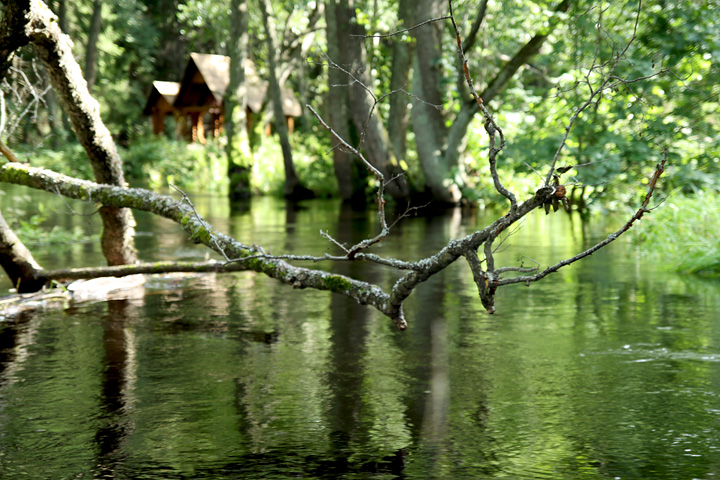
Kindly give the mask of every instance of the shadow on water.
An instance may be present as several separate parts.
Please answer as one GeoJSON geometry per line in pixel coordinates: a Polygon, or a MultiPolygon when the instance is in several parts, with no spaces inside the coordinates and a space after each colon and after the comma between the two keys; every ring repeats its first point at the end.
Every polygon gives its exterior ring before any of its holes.
{"type": "MultiPolygon", "coordinates": [[[[237,478],[572,479],[711,478],[720,472],[720,333],[717,323],[720,298],[719,284],[660,272],[620,244],[528,288],[514,285],[497,293],[498,313],[489,317],[481,307],[471,276],[464,265],[455,265],[419,287],[407,303],[408,331],[398,333],[387,319],[345,297],[310,290],[296,291],[255,273],[152,278],[142,298],[78,304],[62,310],[26,312],[0,323],[0,478],[99,478],[142,479],[237,478]]],[[[317,232],[326,231],[341,243],[352,244],[376,231],[376,213],[353,210],[328,201],[307,202],[292,210],[271,199],[257,199],[241,208],[202,196],[196,200],[198,211],[244,242],[264,245],[274,253],[336,252],[317,232]]],[[[507,265],[529,257],[543,265],[571,255],[612,231],[612,225],[544,214],[530,217],[522,229],[508,239],[497,260],[507,265]]],[[[411,260],[433,253],[448,239],[462,236],[486,224],[482,212],[464,216],[459,210],[405,219],[376,252],[411,260]]],[[[149,260],[174,256],[201,258],[206,254],[165,223],[139,215],[142,247],[149,260]]],[[[311,264],[389,287],[400,275],[368,264],[311,264]]],[[[49,265],[67,262],[68,251],[42,254],[49,265]]],[[[85,258],[80,250],[72,262],[82,263],[85,258]]]]}

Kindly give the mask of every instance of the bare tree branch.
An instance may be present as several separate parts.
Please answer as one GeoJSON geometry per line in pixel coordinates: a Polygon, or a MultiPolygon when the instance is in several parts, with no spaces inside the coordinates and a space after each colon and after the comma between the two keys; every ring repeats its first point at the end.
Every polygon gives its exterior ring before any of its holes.
{"type": "Polygon", "coordinates": [[[654,173],[649,182],[646,194],[641,205],[632,217],[618,230],[610,235],[604,240],[590,248],[570,258],[561,261],[532,276],[520,276],[496,281],[498,286],[519,283],[524,283],[528,285],[543,278],[547,275],[590,255],[614,241],[627,231],[646,213],[652,211],[648,207],[651,198],[654,192],[660,177],[663,174],[667,159],[667,150],[663,150],[663,161],[656,166],[654,173]]]}
{"type": "Polygon", "coordinates": [[[192,240],[205,245],[220,254],[224,253],[236,259],[253,256],[258,257],[237,262],[237,269],[259,272],[296,288],[312,288],[340,293],[354,299],[364,305],[371,305],[392,319],[399,329],[405,329],[407,325],[401,305],[393,305],[390,301],[390,296],[377,285],[336,274],[294,266],[282,260],[261,258],[262,252],[259,248],[246,245],[215,230],[184,202],[141,189],[131,188],[127,189],[80,180],[50,171],[23,164],[7,162],[0,167],[0,181],[22,185],[51,192],[59,191],[65,197],[88,201],[92,199],[106,206],[143,210],[172,220],[182,226],[192,240]]]}
{"type": "Polygon", "coordinates": [[[462,49],[466,52],[470,50],[473,46],[477,38],[477,35],[484,20],[486,15],[487,10],[487,6],[488,0],[481,0],[478,6],[478,10],[474,21],[471,27],[469,33],[465,37],[465,39],[462,44],[462,49]]]}
{"type": "Polygon", "coordinates": [[[352,37],[371,38],[385,38],[395,36],[402,33],[408,32],[420,27],[434,22],[446,20],[451,18],[451,16],[442,16],[444,17],[433,18],[414,25],[411,27],[396,31],[391,33],[385,34],[363,35],[353,34],[349,35],[352,37]]]}
{"type": "MultiPolygon", "coordinates": [[[[557,207],[559,201],[565,201],[566,187],[560,183],[560,176],[574,166],[557,167],[556,163],[579,112],[571,119],[543,185],[522,203],[500,181],[497,166],[497,156],[505,146],[505,135],[474,88],[460,34],[452,8],[452,1],[448,0],[450,16],[430,20],[451,19],[454,28],[463,74],[475,102],[485,118],[485,128],[489,138],[488,161],[495,188],[510,201],[510,208],[508,212],[485,227],[461,238],[449,240],[447,244],[431,256],[412,262],[378,256],[364,251],[388,237],[392,226],[419,207],[409,208],[389,226],[386,215],[384,194],[387,186],[398,178],[385,173],[366,158],[359,147],[355,147],[330,127],[310,105],[309,110],[342,148],[356,156],[378,180],[377,200],[380,232],[348,248],[323,231],[321,235],[343,251],[344,255],[327,255],[320,256],[287,254],[273,255],[254,245],[250,246],[217,231],[202,218],[187,195],[179,190],[181,201],[140,189],[130,189],[84,181],[16,162],[0,163],[0,181],[23,185],[98,204],[106,208],[129,208],[143,210],[176,221],[189,235],[191,240],[205,245],[222,256],[226,261],[215,262],[127,265],[110,268],[94,268],[48,271],[36,268],[30,273],[37,278],[86,278],[96,276],[177,271],[255,271],[297,288],[312,288],[340,293],[361,303],[370,305],[393,320],[400,330],[408,326],[403,311],[404,300],[420,285],[462,257],[466,258],[483,305],[490,314],[495,311],[494,298],[498,287],[516,283],[531,283],[591,254],[612,242],[634,225],[645,213],[650,212],[649,203],[665,167],[668,152],[663,152],[663,162],[657,165],[641,206],[622,228],[601,242],[579,254],[540,271],[539,267],[511,266],[497,267],[494,255],[507,239],[506,235],[494,248],[495,240],[538,207],[557,207]],[[289,261],[364,261],[403,271],[390,289],[386,291],[375,284],[323,271],[294,266],[289,261]],[[505,273],[535,274],[501,278],[505,273]],[[478,257],[479,248],[483,248],[484,260],[478,257]]],[[[602,100],[603,93],[609,86],[623,80],[614,75],[614,71],[634,40],[640,11],[639,6],[633,37],[624,48],[609,61],[599,64],[596,56],[584,79],[589,94],[580,111],[602,100]]],[[[544,41],[543,35],[538,35],[526,45],[506,67],[510,70],[544,41]]],[[[353,74],[334,64],[367,91],[374,100],[369,119],[373,117],[379,98],[353,74]]],[[[555,11],[564,11],[571,0],[564,0],[555,11]]],[[[503,81],[501,72],[495,81],[503,81]]],[[[0,35],[0,55],[3,46],[0,35]]],[[[385,96],[404,91],[396,90],[385,96]]]]}
{"type": "Polygon", "coordinates": [[[490,142],[489,157],[489,162],[491,174],[496,190],[504,196],[510,201],[512,210],[517,209],[517,201],[514,194],[509,191],[501,182],[497,170],[496,160],[497,156],[505,146],[505,139],[503,131],[497,124],[488,110],[485,106],[482,99],[476,91],[470,73],[467,59],[464,52],[463,44],[458,26],[454,17],[452,0],[448,0],[451,21],[455,32],[458,52],[462,62],[462,68],[465,79],[472,95],[482,113],[485,118],[485,128],[488,134],[490,142]],[[495,136],[497,132],[500,138],[500,145],[496,146],[495,136]]]}
{"type": "Polygon", "coordinates": [[[588,70],[585,77],[585,82],[590,92],[590,94],[583,104],[579,107],[571,117],[565,128],[565,132],[552,161],[544,183],[545,186],[549,186],[558,160],[566,145],[567,139],[571,130],[581,113],[596,101],[596,97],[599,97],[609,88],[614,77],[614,72],[622,59],[636,38],[640,15],[642,8],[642,0],[639,0],[632,35],[622,50],[616,54],[612,59],[601,65],[596,65],[598,54],[599,40],[592,66],[588,70]],[[601,76],[599,85],[593,89],[593,82],[591,76],[594,71],[599,71],[601,76]],[[605,73],[602,70],[606,64],[610,64],[609,70],[605,73]]]}

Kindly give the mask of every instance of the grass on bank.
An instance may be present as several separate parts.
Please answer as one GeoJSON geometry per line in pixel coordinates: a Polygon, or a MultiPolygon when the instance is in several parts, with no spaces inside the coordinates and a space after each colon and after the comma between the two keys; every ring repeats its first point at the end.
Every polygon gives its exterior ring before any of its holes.
{"type": "Polygon", "coordinates": [[[651,214],[643,217],[642,228],[634,229],[633,241],[648,255],[674,270],[681,272],[716,276],[720,275],[720,211],[720,195],[716,192],[706,192],[700,191],[691,196],[679,194],[670,195],[665,202],[651,214]]]}

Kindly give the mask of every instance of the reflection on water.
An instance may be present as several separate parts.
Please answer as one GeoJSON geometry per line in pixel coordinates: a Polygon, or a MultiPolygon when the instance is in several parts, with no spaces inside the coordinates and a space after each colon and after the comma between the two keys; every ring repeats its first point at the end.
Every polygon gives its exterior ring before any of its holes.
{"type": "MultiPolygon", "coordinates": [[[[297,291],[253,273],[152,278],[144,298],[80,304],[68,309],[28,312],[0,323],[0,478],[55,478],[354,478],[711,479],[720,474],[720,338],[717,330],[720,284],[662,273],[634,256],[620,243],[531,287],[513,286],[498,292],[496,316],[487,316],[478,301],[470,273],[460,264],[421,286],[407,303],[408,331],[398,333],[388,319],[341,296],[307,290],[297,291]]],[[[248,242],[266,245],[274,252],[323,254],[329,247],[317,232],[327,230],[341,242],[353,243],[374,230],[374,216],[343,209],[333,202],[310,202],[301,210],[286,211],[280,201],[257,199],[249,210],[234,213],[220,200],[198,198],[198,209],[222,229],[248,242]]],[[[523,230],[510,237],[500,260],[507,263],[524,256],[545,265],[609,233],[611,226],[582,224],[562,214],[528,218],[523,230]]],[[[377,249],[382,253],[414,260],[483,224],[483,215],[454,213],[407,220],[377,249]]],[[[147,260],[206,255],[171,224],[139,214],[139,243],[147,260]]],[[[75,263],[99,263],[95,245],[83,251],[55,249],[38,255],[47,266],[58,266],[72,256],[75,263]]],[[[323,267],[389,286],[395,275],[378,268],[351,263],[323,267]]]]}

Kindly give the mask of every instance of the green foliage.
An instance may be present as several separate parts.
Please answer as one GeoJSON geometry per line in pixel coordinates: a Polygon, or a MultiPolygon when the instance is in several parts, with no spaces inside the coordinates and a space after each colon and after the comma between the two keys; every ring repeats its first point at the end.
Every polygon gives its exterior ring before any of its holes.
{"type": "Polygon", "coordinates": [[[48,224],[54,223],[54,220],[50,219],[46,211],[43,203],[38,204],[39,212],[28,217],[21,212],[9,210],[13,219],[11,226],[13,230],[24,243],[29,246],[38,245],[69,245],[74,243],[96,241],[98,240],[98,235],[87,235],[80,225],[75,225],[71,228],[64,228],[56,224],[47,229],[48,224]]]}
{"type": "Polygon", "coordinates": [[[720,238],[717,234],[720,230],[720,194],[713,192],[700,192],[692,196],[677,194],[672,195],[658,208],[649,215],[644,216],[640,228],[634,229],[634,242],[642,247],[646,253],[675,270],[681,272],[715,275],[720,275],[720,238]]]}
{"type": "Polygon", "coordinates": [[[138,138],[128,149],[121,151],[129,181],[139,183],[152,189],[160,189],[172,185],[195,192],[203,191],[222,193],[227,191],[227,160],[224,150],[224,138],[217,141],[211,141],[204,145],[171,140],[164,136],[138,138]]]}
{"type": "MultiPolygon", "coordinates": [[[[120,150],[124,162],[128,181],[155,189],[163,189],[171,184],[183,189],[196,192],[203,191],[225,194],[228,188],[227,163],[224,147],[226,140],[224,136],[205,145],[177,141],[160,136],[139,138],[126,149],[120,150]]],[[[337,188],[333,171],[329,145],[323,137],[306,135],[292,135],[293,158],[300,180],[320,197],[336,196],[337,188]]],[[[252,188],[255,193],[282,196],[285,177],[282,153],[276,136],[262,138],[253,155],[252,170],[252,188]]]]}
{"type": "MultiPolygon", "coordinates": [[[[718,59],[720,26],[717,15],[708,15],[712,2],[684,1],[667,8],[658,3],[644,3],[637,38],[615,72],[614,88],[608,90],[599,103],[592,105],[580,115],[571,131],[559,165],[590,164],[571,172],[577,181],[594,187],[586,189],[588,204],[603,196],[605,201],[624,197],[628,192],[617,186],[642,176],[660,159],[662,148],[667,147],[675,175],[663,179],[662,188],[690,193],[702,189],[719,190],[720,183],[720,126],[714,113],[718,110],[720,91],[713,80],[720,76],[718,59]],[[632,80],[653,76],[645,80],[627,83],[618,79],[632,80]]],[[[598,79],[597,75],[586,77],[589,67],[611,61],[632,37],[636,4],[610,4],[601,12],[580,4],[569,12],[572,19],[556,31],[545,55],[539,55],[532,65],[518,75],[495,107],[509,143],[500,160],[501,164],[524,174],[531,171],[528,165],[544,174],[558,147],[569,119],[589,95],[585,78],[598,79]],[[601,21],[604,29],[596,28],[601,21]]],[[[477,119],[469,140],[469,157],[483,159],[484,133],[477,119]]]]}
{"type": "Polygon", "coordinates": [[[53,149],[45,147],[34,149],[30,149],[25,146],[20,146],[16,153],[21,161],[26,161],[34,166],[46,168],[63,174],[91,181],[94,177],[90,163],[82,146],[75,142],[64,143],[53,149]]]}
{"type": "MultiPolygon", "coordinates": [[[[290,137],[295,168],[302,184],[314,192],[317,197],[330,197],[337,195],[337,182],[334,175],[330,150],[330,146],[326,138],[316,135],[302,135],[294,134],[290,137]]],[[[254,153],[253,175],[252,184],[256,193],[282,196],[285,178],[282,152],[276,136],[262,137],[262,142],[254,153]]]]}
{"type": "Polygon", "coordinates": [[[298,134],[290,136],[293,147],[293,157],[298,175],[302,183],[319,197],[331,197],[337,195],[337,183],[334,173],[332,161],[331,146],[329,142],[329,138],[316,131],[311,135],[298,134]]]}
{"type": "MultiPolygon", "coordinates": [[[[102,18],[102,28],[98,42],[98,75],[93,91],[94,97],[99,101],[103,120],[111,131],[122,144],[145,128],[144,122],[138,123],[146,99],[147,89],[153,80],[157,80],[154,73],[154,56],[158,50],[159,40],[158,26],[149,18],[146,3],[141,0],[116,0],[103,3],[102,18]]],[[[70,25],[71,35],[74,40],[74,49],[82,66],[86,53],[86,42],[92,8],[92,1],[72,2],[70,25]]]]}
{"type": "MultiPolygon", "coordinates": [[[[662,188],[689,194],[699,190],[720,190],[720,85],[720,18],[716,0],[683,0],[672,3],[644,0],[635,41],[614,73],[618,79],[645,79],[628,83],[620,82],[582,113],[570,134],[559,165],[590,164],[570,172],[576,181],[586,185],[584,202],[620,202],[629,192],[617,186],[643,176],[659,159],[662,147],[667,147],[674,174],[664,179],[662,188]]],[[[519,194],[532,191],[540,179],[533,170],[545,174],[560,142],[569,118],[588,96],[588,68],[610,63],[633,35],[637,2],[609,2],[601,6],[585,0],[574,2],[566,14],[553,14],[559,0],[515,0],[489,3],[483,26],[467,57],[476,88],[481,92],[512,56],[538,32],[557,23],[539,54],[513,77],[504,92],[487,105],[506,133],[507,145],[498,162],[503,179],[519,194]]],[[[178,80],[189,51],[228,54],[229,0],[168,2],[137,0],[114,0],[103,7],[103,29],[99,41],[98,75],[93,93],[100,103],[103,118],[120,145],[130,179],[159,189],[171,182],[188,189],[226,190],[227,174],[220,142],[203,147],[146,137],[150,122],[140,115],[152,80],[178,80]]],[[[314,0],[277,0],[271,6],[279,41],[279,62],[288,75],[285,85],[293,87],[301,100],[321,108],[328,85],[324,63],[324,35],[311,35],[322,27],[323,20],[308,34],[309,15],[319,4],[314,0]],[[312,44],[310,61],[300,60],[298,46],[303,41],[312,44]]],[[[6,142],[24,158],[64,173],[93,178],[81,147],[65,145],[57,124],[41,104],[39,113],[28,116],[6,142]]],[[[317,122],[299,120],[293,141],[296,168],[304,183],[323,197],[336,193],[327,132],[317,129],[317,122]]],[[[486,204],[504,202],[487,174],[487,137],[478,114],[469,130],[463,164],[452,176],[464,185],[465,199],[486,204]]],[[[436,67],[448,128],[467,94],[458,70],[454,34],[446,23],[421,28],[437,28],[443,43],[436,67]]],[[[413,41],[411,32],[399,36],[366,39],[367,67],[375,80],[372,86],[378,98],[389,92],[395,41],[413,41]]],[[[254,190],[259,193],[280,193],[284,171],[279,150],[273,139],[261,139],[253,162],[254,190]]],[[[398,18],[398,1],[356,2],[357,19],[368,33],[389,33],[405,27],[398,18]]],[[[91,0],[68,3],[68,28],[79,63],[83,64],[92,9],[91,0]]],[[[261,77],[266,72],[266,57],[256,2],[248,2],[250,50],[261,77]]],[[[406,161],[408,180],[415,191],[423,191],[426,184],[414,150],[414,133],[409,129],[406,161]]],[[[477,1],[455,0],[455,16],[464,35],[468,33],[478,11],[477,1]]],[[[27,102],[5,87],[9,113],[13,106],[24,112],[27,102]]],[[[34,85],[45,87],[40,68],[24,67],[34,85]]],[[[386,121],[390,104],[385,96],[375,112],[386,121]]],[[[423,21],[435,12],[415,12],[415,21],[423,21]]],[[[26,65],[32,65],[33,53],[27,50],[26,65]]]]}

